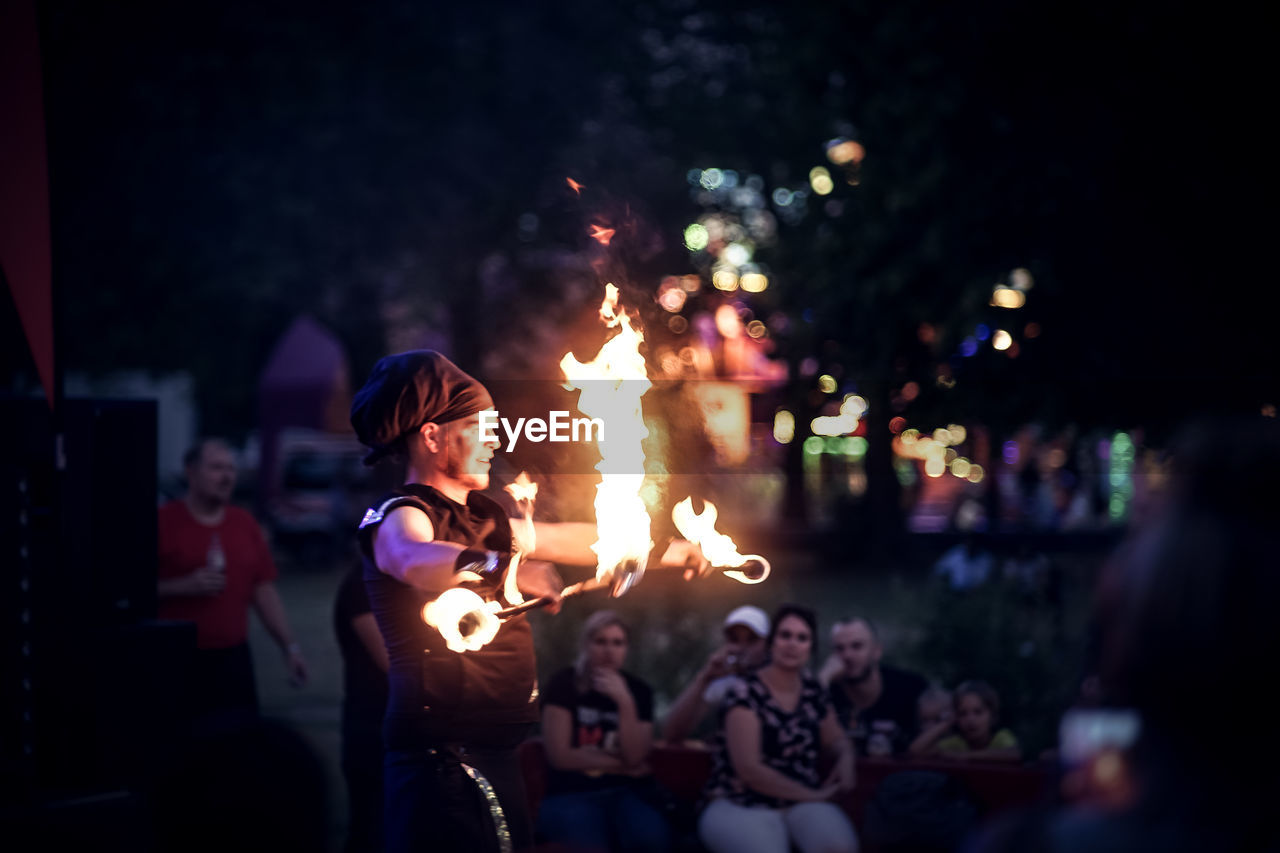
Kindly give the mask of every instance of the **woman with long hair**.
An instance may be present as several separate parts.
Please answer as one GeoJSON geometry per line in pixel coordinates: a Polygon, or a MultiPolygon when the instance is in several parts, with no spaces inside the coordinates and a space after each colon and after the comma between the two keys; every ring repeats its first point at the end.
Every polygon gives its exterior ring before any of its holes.
{"type": "Polygon", "coordinates": [[[787,853],[793,845],[804,853],[853,853],[858,847],[853,826],[843,811],[828,800],[838,792],[850,790],[855,782],[852,745],[840,727],[823,688],[809,670],[818,629],[813,611],[796,605],[783,605],[774,616],[768,641],[769,661],[744,681],[727,699],[722,712],[723,739],[717,752],[707,792],[710,802],[699,819],[699,837],[713,853],[787,853]],[[824,780],[819,774],[819,752],[834,756],[833,768],[824,780]]]}

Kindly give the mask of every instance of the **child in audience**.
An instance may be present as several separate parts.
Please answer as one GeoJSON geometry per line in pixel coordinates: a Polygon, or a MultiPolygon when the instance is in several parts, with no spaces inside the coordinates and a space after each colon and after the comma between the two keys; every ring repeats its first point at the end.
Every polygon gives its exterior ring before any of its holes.
{"type": "Polygon", "coordinates": [[[917,703],[918,735],[908,747],[908,752],[913,755],[935,754],[938,741],[952,733],[954,718],[952,693],[940,685],[930,685],[918,698],[917,703]]]}
{"type": "Polygon", "coordinates": [[[954,733],[939,737],[931,747],[926,745],[915,754],[936,754],[951,758],[967,760],[1021,761],[1021,752],[1015,735],[1007,728],[997,728],[999,717],[999,698],[993,688],[983,681],[965,681],[954,690],[954,733]]]}

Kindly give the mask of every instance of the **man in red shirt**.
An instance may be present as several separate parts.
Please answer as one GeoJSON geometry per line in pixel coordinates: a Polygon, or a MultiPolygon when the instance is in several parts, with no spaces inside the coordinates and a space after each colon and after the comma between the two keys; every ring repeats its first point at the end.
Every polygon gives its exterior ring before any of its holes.
{"type": "Polygon", "coordinates": [[[228,710],[257,712],[257,697],[247,636],[249,607],[253,608],[284,654],[292,684],[300,687],[307,679],[307,665],[292,635],[275,583],[276,569],[263,533],[249,512],[229,504],[237,476],[233,451],[220,439],[205,439],[190,450],[184,459],[188,490],[184,497],[161,506],[158,519],[158,590],[160,618],[195,622],[197,630],[197,656],[193,687],[196,714],[228,710]]]}

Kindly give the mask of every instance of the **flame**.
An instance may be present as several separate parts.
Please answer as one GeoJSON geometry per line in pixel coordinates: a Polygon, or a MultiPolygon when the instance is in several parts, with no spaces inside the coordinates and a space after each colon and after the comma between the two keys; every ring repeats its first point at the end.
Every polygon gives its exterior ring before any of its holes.
{"type": "Polygon", "coordinates": [[[423,608],[423,619],[440,632],[450,650],[457,652],[480,649],[495,637],[502,623],[495,613],[502,608],[497,601],[486,602],[476,593],[468,589],[457,587],[447,590],[423,608]]]}
{"type": "Polygon", "coordinates": [[[718,511],[713,503],[704,500],[704,512],[695,514],[692,507],[692,499],[687,497],[673,507],[672,518],[678,530],[684,538],[700,547],[704,556],[714,567],[731,569],[744,566],[749,562],[761,563],[764,571],[753,577],[738,571],[724,571],[724,575],[747,585],[762,582],[769,573],[769,562],[758,555],[741,555],[731,537],[715,530],[718,511]]]}
{"type": "Polygon", "coordinates": [[[518,589],[517,575],[521,557],[526,554],[531,554],[536,548],[536,533],[533,523],[533,506],[538,490],[537,485],[522,470],[512,483],[504,488],[515,500],[523,515],[522,519],[512,521],[513,541],[515,545],[504,583],[503,597],[512,605],[521,604],[524,600],[518,589]]]}
{"type": "Polygon", "coordinates": [[[566,177],[566,181],[576,194],[581,195],[581,191],[585,186],[571,178],[566,177]]]}
{"type": "Polygon", "coordinates": [[[610,228],[606,228],[602,226],[593,224],[589,232],[590,236],[598,241],[604,246],[608,246],[615,233],[615,229],[610,228]]]}
{"type": "Polygon", "coordinates": [[[521,501],[528,501],[531,509],[532,502],[536,497],[538,490],[538,485],[530,479],[525,471],[521,471],[512,483],[508,484],[505,489],[519,505],[521,501]]]}
{"type": "Polygon", "coordinates": [[[650,519],[640,492],[645,477],[643,441],[649,435],[642,416],[641,398],[650,388],[645,361],[638,348],[645,338],[625,313],[618,311],[619,288],[609,282],[600,310],[601,321],[619,332],[605,343],[594,360],[583,364],[568,352],[559,363],[566,378],[566,387],[581,390],[577,408],[587,417],[600,417],[606,424],[605,440],[597,442],[601,458],[595,469],[601,473],[595,500],[598,541],[591,547],[598,557],[596,577],[603,581],[611,577],[615,568],[632,560],[642,573],[652,544],[650,537],[650,519]]]}

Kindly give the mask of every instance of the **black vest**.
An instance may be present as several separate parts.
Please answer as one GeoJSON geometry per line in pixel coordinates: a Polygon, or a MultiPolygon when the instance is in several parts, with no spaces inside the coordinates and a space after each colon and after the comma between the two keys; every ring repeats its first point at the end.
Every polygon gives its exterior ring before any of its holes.
{"type": "Polygon", "coordinates": [[[479,650],[458,653],[448,649],[440,633],[422,620],[422,609],[436,595],[422,592],[379,570],[373,561],[372,533],[386,513],[399,506],[412,506],[427,514],[434,528],[436,539],[474,548],[510,551],[512,543],[510,523],[500,504],[474,491],[464,507],[431,487],[407,483],[386,496],[367,512],[359,533],[364,559],[363,574],[370,604],[388,649],[390,661],[388,706],[384,724],[384,740],[388,749],[413,750],[448,743],[506,746],[521,740],[539,711],[535,658],[530,627],[523,615],[506,620],[494,640],[479,650]]]}

